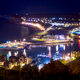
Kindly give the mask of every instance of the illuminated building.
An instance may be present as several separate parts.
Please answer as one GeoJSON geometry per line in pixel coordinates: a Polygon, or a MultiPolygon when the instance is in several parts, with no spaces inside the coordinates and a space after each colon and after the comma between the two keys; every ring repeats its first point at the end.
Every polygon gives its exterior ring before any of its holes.
{"type": "Polygon", "coordinates": [[[58,52],[60,51],[58,51],[53,55],[53,59],[54,61],[57,60],[63,59],[62,55],[58,52]]]}
{"type": "Polygon", "coordinates": [[[71,54],[71,58],[75,57],[74,58],[80,57],[80,51],[72,51],[71,54]]]}

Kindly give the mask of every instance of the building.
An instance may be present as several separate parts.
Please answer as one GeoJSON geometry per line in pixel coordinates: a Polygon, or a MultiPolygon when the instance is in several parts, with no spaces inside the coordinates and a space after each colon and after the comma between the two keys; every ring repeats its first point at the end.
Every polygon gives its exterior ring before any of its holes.
{"type": "Polygon", "coordinates": [[[71,58],[75,58],[80,57],[80,51],[72,51],[71,54],[71,58]]]}

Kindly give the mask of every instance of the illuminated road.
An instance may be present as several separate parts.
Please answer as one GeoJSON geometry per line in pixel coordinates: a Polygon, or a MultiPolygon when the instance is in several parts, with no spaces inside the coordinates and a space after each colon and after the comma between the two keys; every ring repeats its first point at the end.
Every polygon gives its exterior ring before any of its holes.
{"type": "Polygon", "coordinates": [[[31,23],[24,21],[23,20],[21,24],[27,25],[31,25],[31,26],[39,28],[41,30],[45,30],[45,28],[41,25],[37,23],[31,23]]]}
{"type": "Polygon", "coordinates": [[[69,32],[69,33],[73,33],[77,31],[80,31],[80,26],[79,28],[75,28],[70,31],[69,32]]]}

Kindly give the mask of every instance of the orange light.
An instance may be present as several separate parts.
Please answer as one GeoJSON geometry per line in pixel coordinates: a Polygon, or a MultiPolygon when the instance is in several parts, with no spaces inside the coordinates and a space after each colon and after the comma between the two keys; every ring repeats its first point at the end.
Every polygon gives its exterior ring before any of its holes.
{"type": "Polygon", "coordinates": [[[41,30],[45,30],[45,28],[41,25],[37,23],[30,23],[22,21],[22,24],[35,26],[36,27],[40,29],[41,30]]]}
{"type": "Polygon", "coordinates": [[[80,43],[80,40],[79,41],[80,43]]]}
{"type": "Polygon", "coordinates": [[[80,36],[78,36],[79,37],[80,39],[80,36]]]}

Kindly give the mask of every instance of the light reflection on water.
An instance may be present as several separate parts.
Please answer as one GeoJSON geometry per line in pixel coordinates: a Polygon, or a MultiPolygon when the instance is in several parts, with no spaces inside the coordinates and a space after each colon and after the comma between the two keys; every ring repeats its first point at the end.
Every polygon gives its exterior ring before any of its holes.
{"type": "MultiPolygon", "coordinates": [[[[61,54],[63,55],[64,54],[71,53],[71,52],[73,49],[79,47],[76,41],[75,42],[75,43],[68,44],[64,44],[50,45],[33,45],[29,46],[32,48],[30,50],[26,50],[28,58],[30,56],[35,56],[35,57],[39,54],[44,53],[51,58],[57,51],[61,54]],[[78,47],[76,47],[76,46],[77,46],[78,47]]],[[[8,50],[0,50],[0,54],[7,54],[8,52],[8,50]]],[[[23,54],[23,50],[19,50],[18,52],[19,52],[18,56],[21,54],[23,54]]],[[[18,50],[12,51],[14,50],[11,51],[12,55],[14,55],[14,51],[15,52],[18,50]]],[[[78,48],[78,49],[79,49],[80,48],[78,48]]]]}

